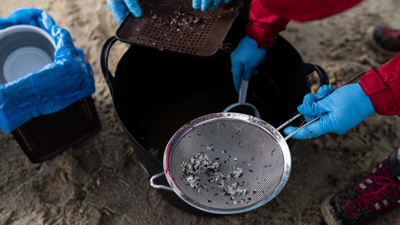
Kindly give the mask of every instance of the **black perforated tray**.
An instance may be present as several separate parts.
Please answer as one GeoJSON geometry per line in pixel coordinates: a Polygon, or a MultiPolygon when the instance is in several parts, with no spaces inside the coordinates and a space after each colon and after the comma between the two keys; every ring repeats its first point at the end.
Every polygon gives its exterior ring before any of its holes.
{"type": "Polygon", "coordinates": [[[239,13],[241,1],[237,0],[232,0],[229,4],[221,3],[217,10],[204,12],[192,9],[192,0],[172,0],[168,1],[154,0],[143,0],[140,4],[142,11],[142,18],[134,18],[131,14],[127,17],[116,32],[116,37],[121,41],[136,45],[160,50],[205,57],[213,56],[219,50],[230,50],[223,42],[229,30],[239,13]],[[190,27],[184,26],[181,29],[171,28],[171,20],[177,16],[177,9],[191,15],[196,18],[201,18],[200,22],[190,25],[190,27]]]}
{"type": "Polygon", "coordinates": [[[59,153],[68,147],[85,139],[98,132],[101,126],[93,100],[91,97],[87,97],[78,101],[63,109],[57,112],[37,117],[30,120],[16,129],[12,133],[14,137],[30,160],[35,163],[41,162],[59,153]]]}

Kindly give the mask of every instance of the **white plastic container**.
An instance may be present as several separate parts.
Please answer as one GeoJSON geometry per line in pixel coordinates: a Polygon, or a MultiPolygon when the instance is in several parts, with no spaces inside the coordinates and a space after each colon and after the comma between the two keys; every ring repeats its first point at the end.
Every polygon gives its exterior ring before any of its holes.
{"type": "Polygon", "coordinates": [[[42,68],[46,65],[53,62],[55,47],[55,43],[52,37],[43,29],[29,25],[15,25],[0,31],[0,84],[4,84],[10,82],[42,68]]]}

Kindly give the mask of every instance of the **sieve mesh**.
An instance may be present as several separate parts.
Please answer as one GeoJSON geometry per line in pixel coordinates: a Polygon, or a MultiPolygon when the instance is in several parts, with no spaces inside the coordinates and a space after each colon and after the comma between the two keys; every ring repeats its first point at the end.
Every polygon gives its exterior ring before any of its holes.
{"type": "Polygon", "coordinates": [[[281,147],[272,134],[249,122],[227,118],[202,124],[196,126],[184,135],[175,146],[170,155],[170,168],[171,174],[178,188],[192,201],[210,208],[225,209],[237,209],[245,207],[249,207],[263,200],[273,193],[281,180],[284,169],[284,156],[281,147]],[[225,175],[232,171],[233,166],[239,167],[243,169],[243,175],[239,178],[233,180],[227,179],[227,186],[235,182],[244,182],[244,187],[248,190],[247,194],[235,197],[233,200],[228,196],[221,194],[217,184],[207,181],[207,174],[201,174],[199,176],[202,184],[206,184],[206,188],[201,190],[200,194],[193,189],[185,179],[181,166],[182,161],[189,162],[190,158],[199,152],[203,152],[213,159],[219,158],[220,165],[220,172],[225,175]],[[213,146],[213,151],[206,148],[211,145],[213,146]],[[245,199],[244,203],[240,204],[241,199],[245,199]],[[227,151],[223,155],[222,151],[227,151]],[[237,204],[233,204],[236,200],[237,204]]]}
{"type": "MultiPolygon", "coordinates": [[[[222,3],[220,7],[215,11],[209,10],[206,12],[192,9],[192,0],[171,0],[167,1],[153,0],[145,0],[140,3],[143,15],[139,18],[134,18],[130,14],[117,31],[116,36],[119,40],[140,46],[152,48],[164,51],[170,51],[185,54],[204,56],[210,56],[216,53],[218,49],[222,48],[223,42],[232,24],[239,12],[240,1],[235,0],[228,4],[222,3]],[[184,12],[192,17],[202,19],[198,23],[189,25],[190,27],[185,26],[179,27],[171,27],[171,20],[177,16],[177,10],[184,12]]],[[[177,22],[182,23],[182,17],[177,22]]]]}

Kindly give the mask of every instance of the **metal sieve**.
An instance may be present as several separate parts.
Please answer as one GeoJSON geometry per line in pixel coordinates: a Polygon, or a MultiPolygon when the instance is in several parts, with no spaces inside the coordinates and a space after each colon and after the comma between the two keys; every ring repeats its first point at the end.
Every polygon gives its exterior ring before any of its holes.
{"type": "MultiPolygon", "coordinates": [[[[246,212],[264,205],[276,196],[286,184],[291,170],[291,158],[287,141],[297,130],[285,138],[281,135],[279,131],[266,122],[256,117],[237,113],[216,113],[200,117],[191,121],[178,130],[169,141],[166,148],[163,161],[164,167],[164,172],[155,175],[150,179],[151,187],[173,191],[187,203],[194,207],[207,212],[219,214],[230,214],[246,212]],[[190,158],[199,152],[203,152],[213,159],[219,159],[221,173],[226,174],[232,171],[233,166],[243,168],[242,176],[234,180],[227,180],[228,185],[239,181],[248,190],[246,195],[237,196],[234,200],[229,196],[223,195],[218,188],[218,183],[207,182],[207,174],[199,174],[200,181],[207,186],[199,193],[189,185],[184,176],[181,165],[183,161],[188,162],[190,158]],[[154,184],[155,179],[165,174],[170,187],[154,184]],[[208,150],[207,146],[212,146],[212,150],[208,150]]],[[[303,126],[306,126],[316,120],[312,120],[303,126]]]]}

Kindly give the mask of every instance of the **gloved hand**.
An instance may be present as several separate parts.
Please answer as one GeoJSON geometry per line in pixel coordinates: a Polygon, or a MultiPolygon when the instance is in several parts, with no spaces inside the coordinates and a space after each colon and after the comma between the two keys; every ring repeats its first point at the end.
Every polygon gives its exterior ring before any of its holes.
{"type": "MultiPolygon", "coordinates": [[[[202,11],[205,12],[211,7],[211,8],[214,12],[219,6],[222,1],[223,0],[193,0],[192,5],[195,10],[197,10],[201,8],[202,11]]],[[[225,0],[225,3],[227,3],[231,2],[231,0],[225,0]]]]}
{"type": "MultiPolygon", "coordinates": [[[[332,87],[324,85],[319,90],[316,96],[309,94],[305,95],[303,102],[298,108],[298,111],[304,115],[307,121],[308,121],[322,114],[327,113],[318,120],[298,131],[293,137],[296,139],[310,139],[328,133],[342,134],[360,123],[368,117],[375,113],[373,106],[369,97],[365,95],[359,84],[359,83],[346,85],[334,91],[332,87]]],[[[288,135],[298,128],[296,127],[286,127],[284,133],[288,135]]]]}
{"type": "Polygon", "coordinates": [[[124,20],[129,13],[132,13],[134,17],[139,18],[137,17],[141,17],[142,13],[141,9],[139,5],[138,0],[107,0],[107,5],[117,23],[121,25],[124,20]]]}
{"type": "Polygon", "coordinates": [[[250,37],[246,35],[246,37],[242,39],[238,46],[231,54],[231,59],[232,67],[231,69],[233,77],[233,80],[236,92],[239,92],[242,76],[245,80],[249,80],[253,74],[257,74],[258,72],[256,68],[262,61],[266,55],[267,49],[257,48],[257,43],[254,42],[250,37]]]}

